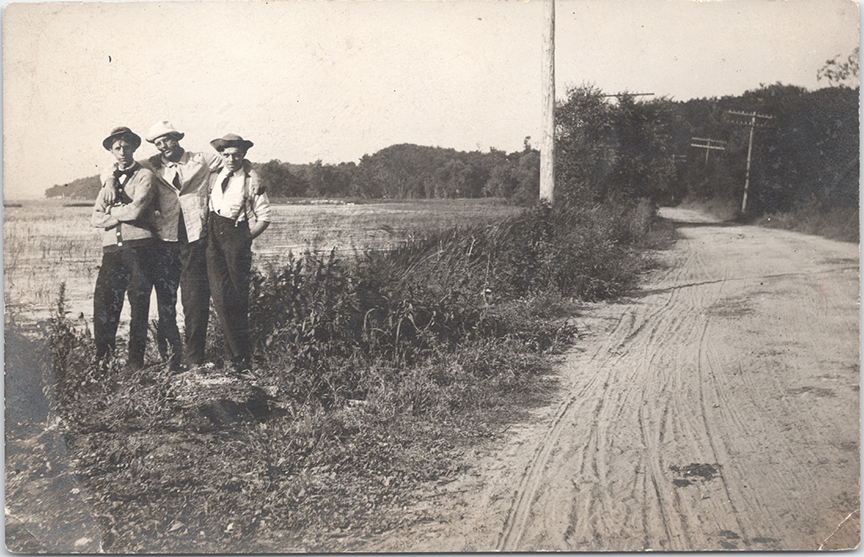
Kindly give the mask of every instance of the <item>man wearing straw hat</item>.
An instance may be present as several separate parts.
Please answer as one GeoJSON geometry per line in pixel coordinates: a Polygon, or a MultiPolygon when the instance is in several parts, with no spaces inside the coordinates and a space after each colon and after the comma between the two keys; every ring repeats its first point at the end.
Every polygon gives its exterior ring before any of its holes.
{"type": "Polygon", "coordinates": [[[206,264],[208,188],[211,173],[222,165],[220,157],[207,153],[191,153],[184,150],[178,143],[185,135],[176,130],[170,122],[164,120],[155,123],[144,137],[160,151],[148,161],[158,179],[158,197],[159,213],[157,235],[165,242],[174,263],[166,270],[174,286],[174,302],[176,306],[176,284],[180,287],[185,324],[185,344],[183,362],[188,366],[192,367],[204,364],[210,293],[206,264]]]}
{"type": "Polygon", "coordinates": [[[137,369],[143,366],[147,335],[150,294],[153,284],[151,272],[155,264],[155,243],[153,231],[154,213],[152,202],[156,193],[156,179],[152,172],[135,161],[133,155],[141,142],[141,138],[126,127],[116,127],[103,141],[103,147],[112,153],[117,162],[112,178],[117,184],[117,188],[103,188],[96,200],[91,219],[93,226],[103,230],[103,256],[96,282],[94,296],[94,334],[97,364],[104,366],[116,348],[116,337],[124,296],[127,292],[131,310],[127,368],[137,369]]]}
{"type": "Polygon", "coordinates": [[[252,241],[268,227],[270,220],[269,199],[261,187],[258,174],[245,159],[246,152],[254,143],[234,134],[229,134],[210,142],[220,156],[223,164],[221,172],[212,174],[210,185],[209,216],[210,234],[207,249],[207,268],[212,298],[226,341],[226,352],[231,368],[240,373],[250,371],[252,348],[248,320],[252,250],[252,241]]]}

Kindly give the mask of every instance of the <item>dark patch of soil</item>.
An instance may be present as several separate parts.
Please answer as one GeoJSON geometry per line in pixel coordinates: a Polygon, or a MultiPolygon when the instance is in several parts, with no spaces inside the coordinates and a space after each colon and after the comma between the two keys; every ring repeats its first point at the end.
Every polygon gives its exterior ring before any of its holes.
{"type": "Polygon", "coordinates": [[[681,467],[674,465],[670,466],[670,470],[677,476],[672,483],[677,487],[684,487],[690,485],[695,482],[705,482],[713,480],[719,473],[721,465],[717,464],[692,463],[688,465],[681,467]]]}

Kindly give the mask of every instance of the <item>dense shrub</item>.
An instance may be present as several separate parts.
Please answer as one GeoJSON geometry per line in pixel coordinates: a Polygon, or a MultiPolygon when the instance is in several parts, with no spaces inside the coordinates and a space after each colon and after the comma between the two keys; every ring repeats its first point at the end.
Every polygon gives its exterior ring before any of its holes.
{"type": "Polygon", "coordinates": [[[434,399],[454,396],[441,392],[441,380],[420,381],[419,368],[440,366],[441,354],[453,354],[468,346],[504,346],[517,341],[523,350],[541,352],[560,347],[572,333],[536,311],[525,311],[525,304],[537,300],[600,299],[618,296],[631,287],[644,262],[636,249],[651,227],[655,217],[653,204],[643,200],[616,207],[601,205],[590,208],[536,206],[515,217],[496,222],[437,232],[388,252],[368,252],[342,259],[334,252],[323,255],[306,252],[279,269],[271,269],[254,279],[251,305],[253,337],[258,339],[255,355],[261,366],[272,371],[274,383],[300,403],[315,402],[326,408],[352,399],[365,399],[406,388],[412,412],[440,406],[434,399]]]}

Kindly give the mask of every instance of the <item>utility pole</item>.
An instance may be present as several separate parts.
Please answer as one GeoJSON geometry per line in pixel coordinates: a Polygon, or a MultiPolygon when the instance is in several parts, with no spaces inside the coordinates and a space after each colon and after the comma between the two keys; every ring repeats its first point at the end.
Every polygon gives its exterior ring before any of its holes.
{"type": "Polygon", "coordinates": [[[695,147],[705,149],[705,163],[707,166],[708,160],[708,156],[711,150],[726,150],[725,146],[728,142],[707,138],[700,138],[694,137],[690,141],[697,142],[703,142],[701,143],[691,143],[691,147],[695,147]]]}
{"type": "Polygon", "coordinates": [[[554,195],[555,127],[555,70],[554,66],[555,0],[546,0],[546,13],[543,37],[542,88],[543,106],[540,157],[540,200],[552,204],[554,195]]]}
{"type": "Polygon", "coordinates": [[[754,135],[754,129],[758,127],[770,127],[765,124],[758,123],[757,118],[768,119],[773,119],[773,116],[759,114],[755,112],[749,113],[729,110],[728,113],[734,115],[747,117],[751,119],[748,123],[738,122],[733,122],[739,125],[746,125],[750,127],[749,138],[745,183],[744,191],[742,199],[742,213],[746,212],[747,199],[749,191],[749,180],[751,163],[753,139],[754,135]]]}

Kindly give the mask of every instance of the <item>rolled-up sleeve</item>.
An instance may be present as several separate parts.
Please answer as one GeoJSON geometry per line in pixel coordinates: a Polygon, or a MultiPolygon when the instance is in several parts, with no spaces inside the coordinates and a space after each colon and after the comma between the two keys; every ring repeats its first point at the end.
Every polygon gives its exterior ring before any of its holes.
{"type": "Polygon", "coordinates": [[[260,194],[252,196],[252,211],[257,221],[262,221],[271,222],[270,205],[269,199],[265,191],[260,194]]]}

